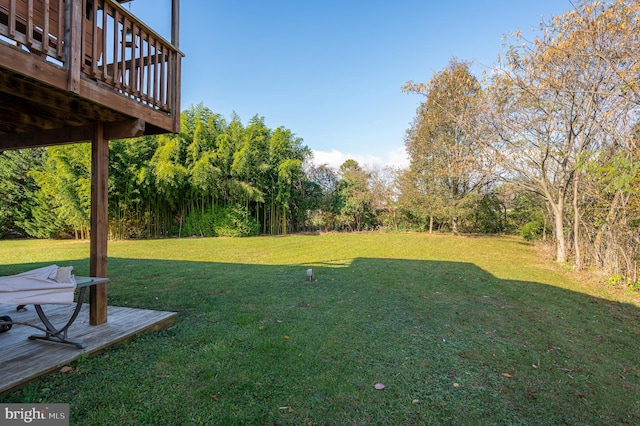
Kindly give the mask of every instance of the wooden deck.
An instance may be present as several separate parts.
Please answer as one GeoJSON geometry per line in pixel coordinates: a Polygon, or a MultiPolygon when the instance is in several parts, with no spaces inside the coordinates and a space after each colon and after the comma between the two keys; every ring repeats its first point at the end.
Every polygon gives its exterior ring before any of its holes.
{"type": "MultiPolygon", "coordinates": [[[[0,362],[0,394],[42,376],[58,370],[63,366],[84,355],[97,353],[118,343],[125,342],[136,334],[168,328],[174,323],[177,315],[175,312],[158,311],[108,306],[108,322],[95,326],[89,325],[89,306],[85,305],[74,323],[69,329],[68,338],[75,341],[81,341],[86,345],[85,349],[77,349],[72,345],[27,339],[31,335],[44,333],[32,327],[15,324],[10,331],[0,334],[0,346],[2,350],[2,362],[0,362]]],[[[33,306],[27,306],[28,311],[16,312],[15,306],[0,305],[0,315],[9,315],[13,321],[43,326],[33,306]]],[[[75,305],[43,305],[44,310],[53,324],[57,326],[65,323],[75,305]]]]}
{"type": "Polygon", "coordinates": [[[105,124],[107,140],[165,133],[178,133],[180,128],[180,94],[182,52],[178,50],[178,0],[172,0],[172,42],[166,40],[122,6],[127,0],[0,0],[0,150],[91,141],[95,122],[105,124]]]}

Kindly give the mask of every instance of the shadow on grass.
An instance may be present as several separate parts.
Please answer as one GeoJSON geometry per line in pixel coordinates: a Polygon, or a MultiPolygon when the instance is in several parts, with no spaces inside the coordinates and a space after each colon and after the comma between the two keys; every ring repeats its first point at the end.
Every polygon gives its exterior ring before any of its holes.
{"type": "MultiPolygon", "coordinates": [[[[76,375],[56,375],[0,399],[4,402],[71,401],[73,422],[87,424],[118,423],[128,420],[140,423],[293,424],[412,424],[476,422],[487,424],[603,424],[640,422],[640,355],[639,308],[540,283],[499,279],[471,263],[394,259],[358,258],[353,261],[304,265],[269,265],[109,258],[109,304],[180,312],[177,324],[168,331],[142,336],[128,345],[110,350],[108,357],[81,361],[76,375]],[[317,282],[307,281],[306,269],[313,268],[317,282]],[[375,391],[374,383],[385,383],[385,391],[375,391]]],[[[8,275],[45,264],[6,265],[0,272],[8,275]]],[[[73,262],[79,275],[88,274],[88,260],[73,262]]]]}

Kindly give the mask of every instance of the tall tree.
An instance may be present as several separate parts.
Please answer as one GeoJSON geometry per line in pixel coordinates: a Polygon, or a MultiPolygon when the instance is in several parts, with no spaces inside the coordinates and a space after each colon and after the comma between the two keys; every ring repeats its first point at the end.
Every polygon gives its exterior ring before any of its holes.
{"type": "Polygon", "coordinates": [[[486,123],[490,140],[488,145],[506,170],[506,174],[524,187],[544,197],[552,217],[557,261],[566,262],[569,252],[566,229],[571,229],[575,265],[581,267],[581,210],[579,193],[586,166],[599,151],[619,135],[629,134],[629,116],[631,103],[617,95],[620,91],[620,81],[616,76],[618,71],[604,60],[598,49],[610,43],[607,27],[612,21],[608,16],[612,10],[609,6],[598,3],[586,4],[552,19],[545,29],[543,35],[530,42],[516,44],[508,51],[505,62],[493,76],[492,85],[489,89],[491,112],[486,123]],[[569,211],[574,219],[569,227],[569,211]]]}
{"type": "Polygon", "coordinates": [[[373,210],[373,196],[369,187],[371,174],[363,168],[354,159],[349,159],[342,164],[339,171],[340,179],[337,187],[341,203],[339,220],[344,228],[351,231],[359,231],[373,228],[377,225],[375,214],[373,210]]]}
{"type": "Polygon", "coordinates": [[[405,146],[410,158],[410,171],[412,175],[409,181],[414,183],[416,190],[429,200],[438,200],[431,205],[440,205],[439,213],[447,216],[450,220],[452,232],[457,233],[459,218],[470,212],[469,206],[475,200],[474,196],[488,181],[490,164],[474,132],[477,125],[477,120],[482,91],[478,81],[469,71],[469,63],[459,61],[453,58],[445,69],[435,74],[427,84],[409,82],[402,90],[406,92],[421,94],[426,98],[418,109],[416,117],[405,138],[405,146]]]}

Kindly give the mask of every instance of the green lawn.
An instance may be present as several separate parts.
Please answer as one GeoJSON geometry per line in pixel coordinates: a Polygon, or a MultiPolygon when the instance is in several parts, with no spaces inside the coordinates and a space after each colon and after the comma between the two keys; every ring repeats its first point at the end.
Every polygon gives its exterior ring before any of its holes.
{"type": "MultiPolygon", "coordinates": [[[[144,335],[93,358],[81,358],[70,373],[56,373],[1,397],[0,402],[70,403],[71,425],[185,425],[194,424],[249,425],[573,424],[577,425],[640,424],[640,307],[637,294],[578,283],[569,272],[544,261],[533,247],[515,238],[370,233],[366,234],[215,239],[195,239],[111,242],[109,246],[110,304],[180,312],[175,326],[165,331],[144,335]],[[306,269],[313,267],[317,282],[306,281],[306,269]],[[375,389],[376,382],[386,385],[384,390],[375,389]]],[[[75,265],[78,275],[88,274],[88,242],[35,241],[0,241],[1,276],[52,263],[75,265]]]]}

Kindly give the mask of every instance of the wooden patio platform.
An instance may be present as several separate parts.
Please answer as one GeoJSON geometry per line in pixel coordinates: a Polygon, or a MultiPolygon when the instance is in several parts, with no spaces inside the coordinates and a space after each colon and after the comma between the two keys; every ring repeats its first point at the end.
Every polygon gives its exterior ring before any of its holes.
{"type": "MultiPolygon", "coordinates": [[[[89,305],[84,305],[78,317],[68,332],[68,339],[75,341],[80,341],[87,346],[83,349],[78,349],[71,345],[37,340],[29,340],[28,336],[44,334],[39,330],[25,325],[14,325],[12,329],[5,333],[0,333],[0,345],[2,352],[0,367],[0,394],[37,378],[58,370],[63,366],[84,355],[97,353],[115,344],[123,342],[140,333],[169,328],[174,322],[178,313],[108,306],[108,322],[95,326],[89,325],[89,305]]],[[[43,327],[38,317],[32,304],[27,306],[28,311],[16,312],[15,306],[0,305],[0,315],[9,315],[15,322],[23,322],[43,327]]],[[[52,323],[57,326],[64,324],[71,314],[75,305],[43,305],[44,310],[52,323]]]]}

